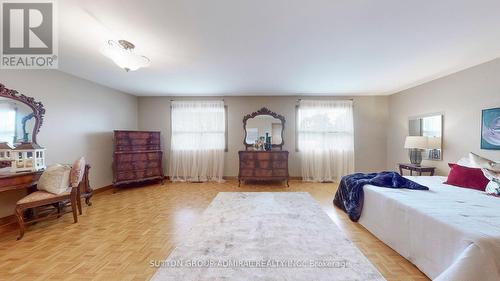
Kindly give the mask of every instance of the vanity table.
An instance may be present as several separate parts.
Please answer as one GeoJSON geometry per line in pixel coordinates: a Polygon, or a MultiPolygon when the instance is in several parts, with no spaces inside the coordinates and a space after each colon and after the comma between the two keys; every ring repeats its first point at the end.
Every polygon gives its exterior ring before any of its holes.
{"type": "Polygon", "coordinates": [[[243,126],[245,133],[245,138],[243,143],[245,146],[245,151],[239,151],[239,172],[238,177],[239,185],[243,182],[248,180],[257,181],[269,181],[273,180],[286,181],[287,186],[289,186],[288,182],[289,178],[288,167],[288,151],[281,150],[284,143],[283,134],[285,118],[279,114],[275,113],[264,107],[257,111],[247,115],[243,119],[243,126]],[[255,149],[255,144],[266,135],[271,138],[270,150],[255,149]]]}
{"type": "Polygon", "coordinates": [[[38,180],[42,173],[42,171],[38,171],[36,172],[28,172],[16,173],[4,172],[0,173],[0,192],[10,191],[11,190],[28,189],[36,184],[38,180]]]}

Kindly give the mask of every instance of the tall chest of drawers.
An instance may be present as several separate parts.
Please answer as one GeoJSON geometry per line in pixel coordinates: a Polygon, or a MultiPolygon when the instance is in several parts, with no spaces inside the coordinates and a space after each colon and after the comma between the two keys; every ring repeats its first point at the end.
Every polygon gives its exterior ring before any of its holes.
{"type": "Polygon", "coordinates": [[[114,148],[113,171],[113,186],[124,184],[153,180],[163,180],[162,153],[160,143],[160,132],[152,131],[132,131],[114,130],[114,148]]]}
{"type": "Polygon", "coordinates": [[[240,186],[241,181],[252,180],[279,180],[286,181],[288,187],[289,174],[288,171],[288,151],[279,151],[239,151],[239,173],[238,178],[240,186]]]}

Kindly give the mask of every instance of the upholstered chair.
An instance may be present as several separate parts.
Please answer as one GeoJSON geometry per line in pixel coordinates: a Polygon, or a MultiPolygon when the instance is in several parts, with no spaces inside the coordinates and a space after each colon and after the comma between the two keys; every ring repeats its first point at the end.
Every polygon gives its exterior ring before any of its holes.
{"type": "MultiPolygon", "coordinates": [[[[85,159],[82,157],[74,163],[71,169],[69,179],[69,187],[65,188],[61,193],[48,192],[37,187],[39,190],[31,193],[18,201],[15,208],[15,214],[19,225],[20,231],[19,237],[16,239],[19,240],[24,236],[26,225],[57,216],[57,217],[61,217],[61,206],[62,206],[69,201],[70,203],[73,215],[74,223],[78,223],[77,208],[80,215],[82,214],[81,198],[80,193],[80,187],[85,170],[85,159]],[[55,210],[47,215],[40,217],[34,215],[34,217],[26,220],[24,214],[27,209],[37,210],[35,209],[43,206],[51,206],[55,207],[55,210]]],[[[49,178],[45,181],[50,185],[57,185],[57,179],[53,183],[49,178]]],[[[39,183],[43,180],[44,175],[42,174],[39,183]]],[[[49,173],[48,169],[43,173],[48,173],[45,176],[49,173]]],[[[50,188],[45,188],[50,190],[50,188]]]]}

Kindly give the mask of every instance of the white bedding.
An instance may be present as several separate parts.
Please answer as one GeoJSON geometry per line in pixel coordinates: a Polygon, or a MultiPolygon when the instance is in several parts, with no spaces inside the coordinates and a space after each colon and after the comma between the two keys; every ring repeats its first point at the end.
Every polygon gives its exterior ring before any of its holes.
{"type": "Polygon", "coordinates": [[[475,190],[460,188],[444,184],[445,177],[422,177],[406,177],[428,187],[430,191],[419,191],[404,189],[392,189],[365,185],[364,190],[365,197],[363,209],[359,222],[372,233],[385,243],[414,264],[429,277],[436,280],[470,281],[477,280],[500,280],[500,199],[475,190]]]}

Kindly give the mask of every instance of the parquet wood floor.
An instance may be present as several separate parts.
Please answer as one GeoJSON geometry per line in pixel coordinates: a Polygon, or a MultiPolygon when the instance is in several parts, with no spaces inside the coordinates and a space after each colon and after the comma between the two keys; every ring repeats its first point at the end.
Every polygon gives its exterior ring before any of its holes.
{"type": "Polygon", "coordinates": [[[39,223],[28,228],[24,238],[16,242],[17,229],[15,225],[0,232],[0,280],[148,280],[156,270],[149,265],[150,260],[163,260],[185,236],[217,193],[223,191],[305,191],[310,193],[320,204],[325,211],[360,249],[388,280],[429,280],[418,269],[372,235],[360,225],[350,222],[345,214],[333,207],[332,200],[337,184],[304,183],[300,181],[291,181],[290,188],[274,183],[254,185],[244,184],[238,188],[237,182],[230,180],[223,184],[213,183],[169,183],[142,187],[121,189],[115,193],[108,191],[95,195],[93,199],[93,206],[84,208],[84,213],[77,224],[72,224],[72,216],[68,214],[56,220],[39,223]]]}

